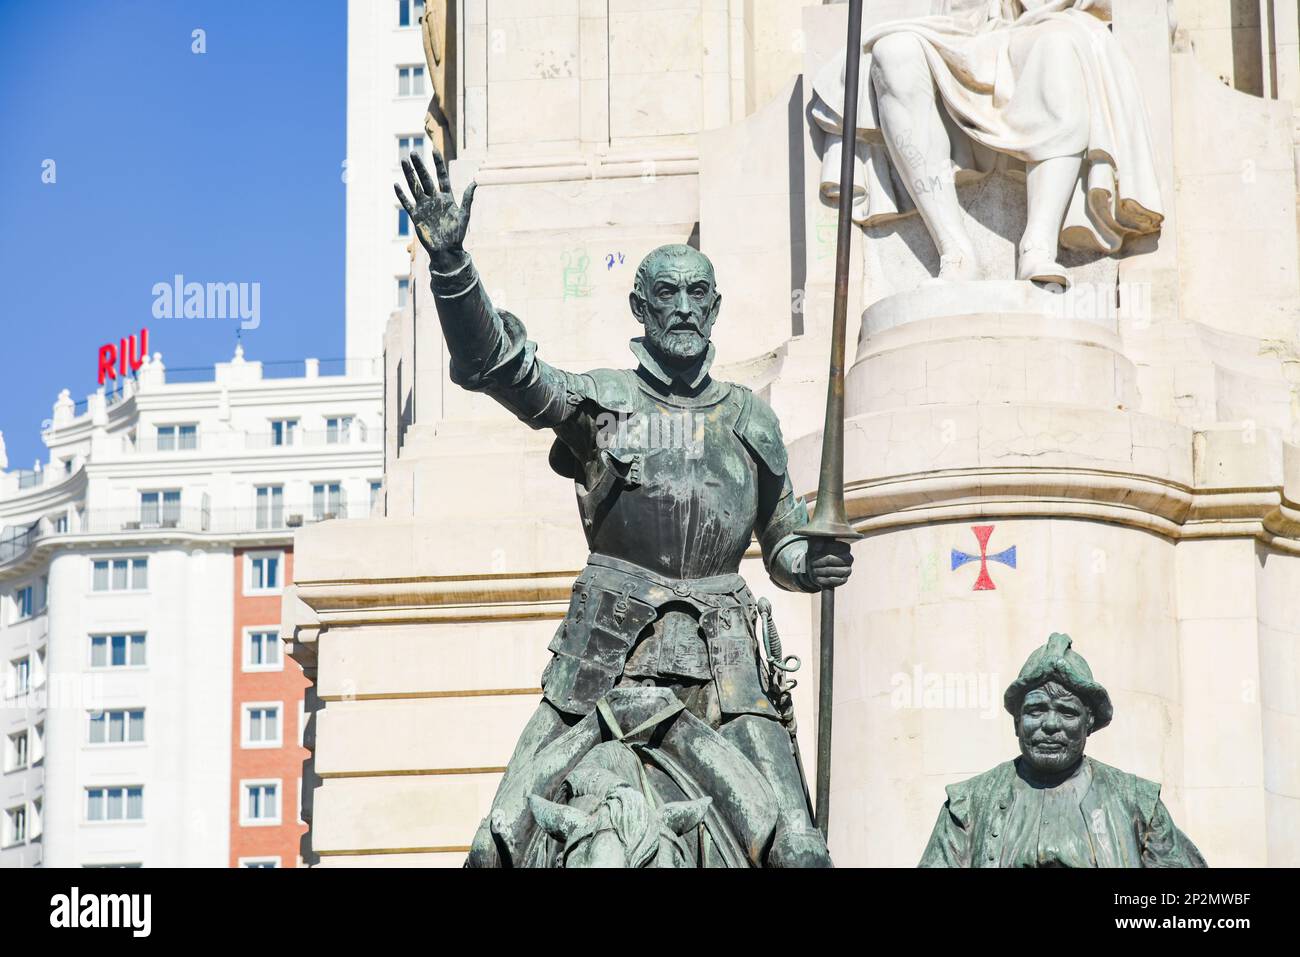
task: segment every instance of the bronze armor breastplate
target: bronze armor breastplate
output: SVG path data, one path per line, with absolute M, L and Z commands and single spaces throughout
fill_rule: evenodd
M 699 405 L 676 405 L 641 392 L 638 412 L 608 417 L 598 441 L 603 470 L 590 490 L 578 487 L 578 500 L 591 550 L 634 563 L 673 578 L 693 578 L 735 573 L 750 542 L 757 518 L 758 482 L 757 463 L 733 429 L 739 411 L 733 389 L 718 382 L 719 399 Z

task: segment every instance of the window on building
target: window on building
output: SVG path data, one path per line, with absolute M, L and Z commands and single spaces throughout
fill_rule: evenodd
M 35 609 L 34 586 L 29 585 L 15 590 L 13 598 L 14 603 L 12 620 L 16 622 L 32 617 Z
M 423 135 L 412 134 L 398 137 L 399 149 L 399 166 L 401 161 L 408 160 L 412 151 L 427 163 L 428 159 L 425 149 L 425 139 Z
M 25 805 L 20 805 L 6 810 L 4 842 L 5 846 L 11 846 L 27 842 L 27 809 Z
M 193 450 L 197 448 L 197 425 L 193 424 L 159 425 L 157 431 L 157 445 L 159 451 Z
M 255 487 L 256 515 L 256 529 L 282 528 L 284 523 L 283 487 L 279 485 L 269 485 Z
M 88 732 L 88 743 L 93 745 L 106 744 L 139 743 L 144 741 L 144 709 L 115 709 L 89 713 Z
M 9 675 L 10 697 L 26 694 L 30 691 L 31 677 L 31 661 L 29 656 L 23 656 L 10 662 Z
M 241 824 L 250 825 L 279 824 L 281 818 L 280 805 L 280 781 L 242 781 L 243 797 L 241 809 Z
M 90 635 L 91 668 L 140 667 L 146 665 L 146 635 L 138 634 Z
M 249 591 L 263 591 L 276 590 L 282 588 L 281 571 L 281 553 L 264 553 L 248 556 L 249 577 L 247 586 Z
M 161 491 L 140 492 L 141 513 L 140 524 L 147 527 L 174 526 L 180 521 L 180 490 L 161 490 Z
M 245 631 L 244 670 L 282 670 L 282 657 L 279 637 L 275 630 L 258 630 Z
M 143 819 L 143 788 L 139 786 L 114 786 L 86 788 L 86 819 L 91 822 L 112 821 L 137 821 Z
M 396 277 L 397 303 L 397 308 L 404 308 L 409 304 L 410 282 L 408 277 Z
M 69 530 L 69 522 L 67 512 L 56 516 L 53 520 L 53 528 L 55 534 L 66 534 Z
M 280 419 L 271 421 L 271 441 L 273 446 L 294 446 L 299 423 L 297 419 Z
M 369 501 L 370 511 L 373 513 L 381 501 L 383 485 L 382 480 L 369 480 Z
M 415 26 L 419 24 L 424 14 L 425 6 L 424 0 L 398 0 L 398 26 L 403 27 Z
M 14 771 L 26 768 L 29 762 L 29 736 L 27 728 L 9 735 L 6 750 L 5 771 Z
M 280 703 L 250 703 L 243 706 L 243 734 L 242 747 L 279 747 L 282 742 L 282 708 Z
M 318 521 L 328 518 L 339 517 L 343 514 L 344 503 L 341 484 L 337 482 L 313 483 L 313 518 Z
M 148 587 L 148 562 L 146 558 L 98 559 L 93 562 L 93 576 L 92 587 L 94 591 L 144 590 Z
M 422 96 L 425 92 L 424 78 L 425 74 L 425 66 L 418 65 L 398 66 L 398 97 L 417 96 Z
M 408 214 L 404 208 L 397 208 L 397 235 L 402 238 L 410 235 L 410 222 Z
M 330 417 L 326 419 L 326 444 L 346 444 L 350 439 L 354 416 L 344 416 Z

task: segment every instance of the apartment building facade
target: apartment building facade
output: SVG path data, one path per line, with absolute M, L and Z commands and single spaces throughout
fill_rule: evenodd
M 298 857 L 304 677 L 276 637 L 281 591 L 291 579 L 294 529 L 324 520 L 368 514 L 381 493 L 382 380 L 375 362 L 261 364 L 237 352 L 205 373 L 168 374 L 160 355 L 149 358 L 136 376 L 76 404 L 64 389 L 43 437 L 49 459 L 37 470 L 0 472 L 0 663 L 4 667 L 0 722 L 4 738 L 4 772 L 0 779 L 0 866 L 295 866 Z
M 457 4 L 441 0 L 350 0 L 348 7 L 346 263 L 346 343 L 348 356 L 378 356 L 382 353 L 384 330 L 392 311 L 408 308 L 411 291 L 409 244 L 415 239 L 411 225 L 391 186 L 402 178 L 399 160 L 413 151 L 429 160 L 431 148 L 446 137 L 437 124 L 456 112 L 447 95 L 455 96 L 454 81 L 449 88 L 446 71 L 455 60 L 448 53 L 455 43 Z M 426 130 L 425 114 L 437 117 Z M 426 41 L 437 52 L 426 58 Z M 429 19 L 428 41 L 423 23 Z

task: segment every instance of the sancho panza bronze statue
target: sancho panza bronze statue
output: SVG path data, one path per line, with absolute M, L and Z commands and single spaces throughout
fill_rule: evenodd
M 1071 648 L 1070 637 L 1058 633 L 1033 652 L 1003 697 L 1006 710 L 1013 716 L 1022 757 L 947 788 L 947 797 L 920 863 L 921 867 L 1206 867 L 1205 861 L 1193 844 L 1175 825 L 1160 798 L 1160 785 L 1083 756 L 1088 735 L 1110 724 L 1113 710 L 1107 690 L 1094 679 L 1086 660 Z
M 824 866 L 830 863 L 824 840 L 812 824 L 801 769 L 782 716 L 789 708 L 764 680 L 756 603 L 737 569 L 756 532 L 768 574 L 783 589 L 812 592 L 841 585 L 850 573 L 848 545 L 801 537 L 808 509 L 792 490 L 778 420 L 769 406 L 745 387 L 711 378 L 714 347 L 709 339 L 721 302 L 710 260 L 689 245 L 668 245 L 650 252 L 637 270 L 629 306 L 646 334 L 630 342 L 638 367 L 571 373 L 542 362 L 518 318 L 492 305 L 463 244 L 475 187 L 472 183 L 457 207 L 442 157 L 435 153 L 436 185 L 417 155 L 402 164 L 411 198 L 396 190 L 430 258 L 432 292 L 449 351 L 451 380 L 466 389 L 486 393 L 530 427 L 555 431 L 550 466 L 576 485 L 578 508 L 592 555 L 575 583 L 569 611 L 550 646 L 554 656 L 542 675 L 544 699 L 522 734 L 488 816 L 472 843 L 468 866 L 515 866 L 544 858 L 518 799 L 507 809 L 506 799 L 561 738 L 598 710 L 615 726 L 651 701 L 686 710 L 691 728 L 723 738 L 757 768 L 760 796 L 777 809 L 762 848 L 749 847 L 750 861 L 765 866 Z M 533 815 L 547 817 L 556 840 L 582 830 L 579 811 L 561 813 L 535 801 Z M 563 779 L 575 793 L 594 777 L 585 773 Z M 575 840 L 599 831 L 598 808 L 590 824 Z M 743 817 L 739 797 L 722 810 Z M 699 816 L 673 812 L 678 823 Z M 595 778 L 608 780 L 608 766 Z

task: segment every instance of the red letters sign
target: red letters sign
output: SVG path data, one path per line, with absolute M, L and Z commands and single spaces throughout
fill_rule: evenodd
M 105 381 L 115 379 L 119 374 L 124 377 L 130 372 L 134 372 L 139 369 L 148 353 L 148 328 L 142 328 L 139 337 L 139 349 L 137 353 L 137 337 L 134 335 L 121 339 L 118 345 L 106 344 L 99 348 L 98 375 L 98 384 L 103 385 Z

